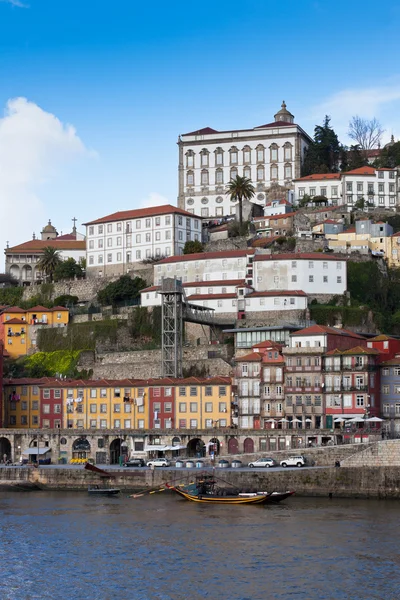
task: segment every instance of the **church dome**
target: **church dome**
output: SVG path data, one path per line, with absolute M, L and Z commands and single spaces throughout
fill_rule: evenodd
M 285 101 L 283 101 L 281 107 L 281 108 L 274 116 L 276 122 L 280 122 L 293 123 L 294 121 L 294 115 L 291 114 L 287 109 L 287 107 Z
M 49 220 L 48 225 L 47 225 L 43 228 L 42 233 L 56 233 L 56 231 L 55 227 L 51 224 L 51 220 Z

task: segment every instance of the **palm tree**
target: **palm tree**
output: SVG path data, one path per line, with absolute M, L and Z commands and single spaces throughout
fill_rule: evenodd
M 56 268 L 62 261 L 59 251 L 54 248 L 50 246 L 46 246 L 48 247 L 43 248 L 43 253 L 40 259 L 37 264 L 37 266 L 44 275 L 52 282 L 54 272 Z
M 251 182 L 252 181 L 248 178 L 237 175 L 235 179 L 233 179 L 228 183 L 227 188 L 226 194 L 230 195 L 231 200 L 238 200 L 239 204 L 239 220 L 240 228 L 242 228 L 243 221 L 243 217 L 242 204 L 243 199 L 247 200 L 251 200 L 255 194 L 255 189 Z

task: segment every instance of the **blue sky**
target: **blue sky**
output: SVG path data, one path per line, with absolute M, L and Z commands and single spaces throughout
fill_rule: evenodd
M 310 133 L 327 112 L 344 142 L 347 124 L 352 114 L 379 118 L 386 130 L 386 137 L 400 137 L 400 77 L 399 56 L 400 6 L 389 0 L 373 1 L 251 0 L 190 3 L 177 0 L 173 2 L 126 0 L 0 0 L 0 198 L 5 218 L 0 226 L 0 243 L 18 244 L 38 232 L 49 217 L 62 232 L 69 231 L 73 215 L 81 222 L 118 210 L 168 201 L 177 202 L 177 134 L 206 126 L 222 129 L 250 127 L 271 121 L 283 98 L 298 123 Z

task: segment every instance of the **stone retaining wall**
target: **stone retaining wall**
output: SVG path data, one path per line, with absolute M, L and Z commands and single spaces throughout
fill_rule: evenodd
M 400 467 L 400 440 L 384 440 L 371 445 L 359 452 L 349 457 L 343 461 L 342 466 L 347 468 L 350 467 Z

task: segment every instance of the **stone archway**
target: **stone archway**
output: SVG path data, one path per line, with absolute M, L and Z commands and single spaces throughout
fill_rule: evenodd
M 208 448 L 210 456 L 213 452 L 214 454 L 214 456 L 218 456 L 220 453 L 220 445 L 221 447 L 220 441 L 216 438 L 212 438 L 209 443 L 209 444 Z
M 194 438 L 188 442 L 187 447 L 187 453 L 189 457 L 194 457 L 201 458 L 205 456 L 206 452 L 206 447 L 204 443 L 204 441 L 199 438 Z
M 126 442 L 120 438 L 116 438 L 111 442 L 110 447 L 110 464 L 118 464 L 120 461 L 120 457 L 127 456 L 129 451 L 128 446 Z
M 239 454 L 239 444 L 237 439 L 235 438 L 230 438 L 228 442 L 228 453 L 231 454 Z
M 88 459 L 91 449 L 89 441 L 86 438 L 82 437 L 77 439 L 73 442 L 72 451 L 72 457 L 82 459 Z
M 246 438 L 244 441 L 244 453 L 254 453 L 254 442 L 252 438 Z
M 11 442 L 6 438 L 1 436 L 0 441 L 0 461 L 3 462 L 4 460 L 4 455 L 6 455 L 6 460 L 11 460 L 12 458 L 12 451 Z

